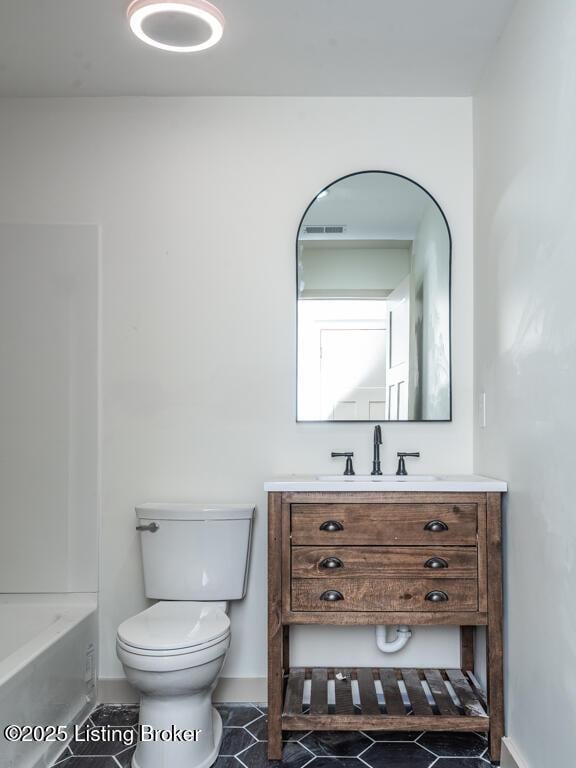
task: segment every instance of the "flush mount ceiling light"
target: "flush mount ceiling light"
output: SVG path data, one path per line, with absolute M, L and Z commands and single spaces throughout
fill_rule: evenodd
M 222 36 L 225 22 L 223 14 L 214 6 L 205 0 L 178 0 L 174 2 L 166 0 L 133 0 L 128 7 L 127 14 L 130 26 L 134 34 L 142 41 L 151 46 L 167 51 L 182 53 L 202 51 L 217 44 Z

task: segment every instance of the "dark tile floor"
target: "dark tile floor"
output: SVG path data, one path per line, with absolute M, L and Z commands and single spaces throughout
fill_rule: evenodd
M 214 768 L 264 768 L 280 766 L 288 768 L 405 768 L 488 768 L 487 745 L 485 736 L 472 733 L 461 733 L 321 732 L 301 732 L 286 734 L 282 763 L 269 763 L 266 754 L 267 723 L 266 707 L 258 704 L 217 705 L 224 727 L 222 746 Z M 61 768 L 129 768 L 134 746 L 126 746 L 132 735 L 127 733 L 125 738 L 120 738 L 110 743 L 86 743 L 81 739 L 72 742 L 54 764 Z M 138 707 L 101 705 L 90 715 L 87 726 L 113 726 L 133 731 L 138 719 Z

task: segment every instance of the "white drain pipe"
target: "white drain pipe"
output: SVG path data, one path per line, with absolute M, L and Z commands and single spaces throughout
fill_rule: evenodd
M 383 625 L 376 625 L 376 643 L 379 650 L 384 653 L 393 653 L 402 649 L 408 642 L 412 635 L 412 633 L 409 627 L 405 625 L 400 625 L 396 627 L 396 636 L 394 640 L 389 642 L 387 640 L 387 626 Z

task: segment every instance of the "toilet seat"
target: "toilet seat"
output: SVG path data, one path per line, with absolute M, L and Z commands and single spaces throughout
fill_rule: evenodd
M 128 653 L 143 656 L 158 658 L 166 658 L 175 657 L 193 654 L 197 654 L 221 643 L 230 637 L 230 632 L 228 632 L 212 641 L 187 648 L 180 648 L 166 651 L 162 650 L 148 649 L 142 648 L 125 642 L 119 637 L 116 638 L 116 642 L 117 648 L 121 649 Z
M 187 654 L 204 650 L 227 639 L 230 634 L 230 620 L 223 608 L 224 603 L 205 603 L 189 601 L 160 601 L 149 608 L 123 622 L 118 628 L 117 639 L 118 646 L 130 653 L 141 655 L 162 657 Z
M 225 655 L 231 642 L 229 633 L 218 641 L 201 648 L 197 647 L 176 653 L 152 653 L 143 651 L 132 646 L 124 645 L 118 637 L 115 644 L 118 657 L 126 669 L 137 670 L 144 672 L 161 673 L 188 670 L 204 666 Z

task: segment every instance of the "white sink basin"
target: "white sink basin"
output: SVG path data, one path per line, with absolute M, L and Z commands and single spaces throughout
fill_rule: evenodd
M 341 474 L 332 474 L 328 475 L 289 475 L 266 480 L 265 487 L 266 492 L 318 492 L 325 493 L 352 492 L 373 493 L 392 492 L 396 493 L 425 491 L 462 492 L 503 492 L 507 490 L 507 484 L 502 481 L 475 475 L 443 475 L 439 476 L 411 474 L 405 476 L 389 475 L 374 476 L 370 475 L 361 475 L 345 476 Z
M 317 475 L 316 480 L 324 482 L 360 482 L 364 483 L 369 482 L 396 482 L 400 483 L 405 482 L 426 482 L 438 480 L 437 476 L 412 474 L 401 476 L 403 475 L 350 475 L 348 476 L 340 474 L 341 475 Z

